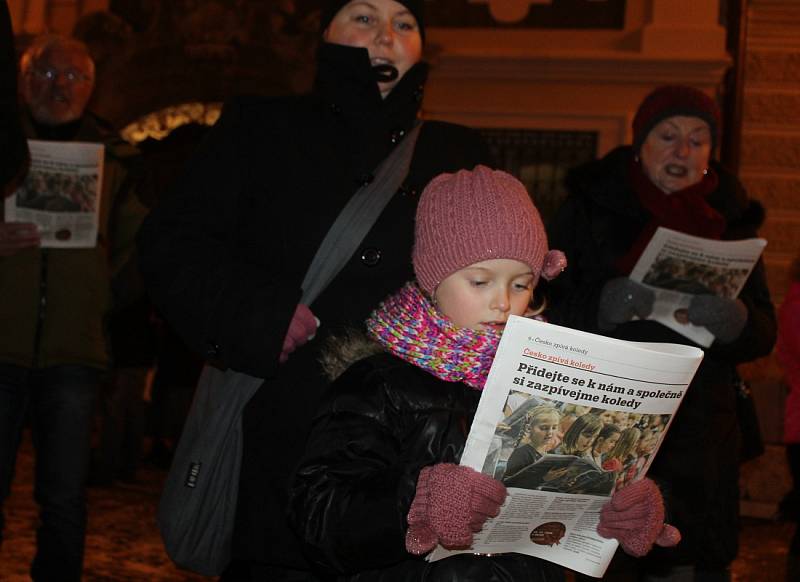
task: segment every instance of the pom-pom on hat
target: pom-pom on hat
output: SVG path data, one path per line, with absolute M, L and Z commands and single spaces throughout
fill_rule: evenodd
M 721 123 L 721 112 L 715 101 L 703 92 L 691 87 L 679 85 L 672 85 L 659 87 L 646 96 L 640 105 L 633 120 L 633 149 L 637 153 L 650 132 L 655 126 L 666 118 L 679 115 L 697 117 L 707 122 L 711 130 L 712 144 L 712 152 L 718 142 Z
M 549 251 L 544 227 L 539 214 L 523 184 L 509 174 L 480 165 L 471 170 L 462 170 L 453 174 L 441 174 L 431 181 L 421 195 L 416 216 L 413 262 L 418 284 L 430 295 L 442 281 L 454 272 L 478 262 L 493 259 L 514 259 L 530 266 L 537 280 L 540 273 L 547 279 L 553 279 L 566 265 L 566 259 L 561 251 Z
M 320 31 L 324 32 L 339 11 L 352 0 L 325 0 L 321 10 L 320 27 Z M 412 13 L 416 20 L 418 25 L 421 38 L 424 44 L 425 38 L 425 31 L 423 13 L 424 15 L 424 0 L 394 0 L 404 6 Z

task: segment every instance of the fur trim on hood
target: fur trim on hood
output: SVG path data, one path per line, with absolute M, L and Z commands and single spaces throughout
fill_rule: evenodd
M 326 339 L 320 355 L 320 362 L 326 376 L 332 381 L 339 377 L 349 366 L 358 361 L 384 351 L 383 347 L 373 340 L 364 331 L 348 328 L 337 334 L 332 334 Z

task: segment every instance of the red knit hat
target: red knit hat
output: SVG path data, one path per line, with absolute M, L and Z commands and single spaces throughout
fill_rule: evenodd
M 637 153 L 650 132 L 656 125 L 666 118 L 678 115 L 697 117 L 707 122 L 711 131 L 713 151 L 718 141 L 721 122 L 721 112 L 715 101 L 703 92 L 688 86 L 675 85 L 659 87 L 646 96 L 640 105 L 633 120 L 633 149 Z
M 566 265 L 566 260 L 560 251 L 549 251 L 544 227 L 539 214 L 523 184 L 508 173 L 479 165 L 471 171 L 462 170 L 454 174 L 441 174 L 429 183 L 421 195 L 416 217 L 413 263 L 418 283 L 423 290 L 432 294 L 440 282 L 456 271 L 478 262 L 493 259 L 514 259 L 530 266 L 537 280 L 540 273 L 547 279 L 554 278 Z

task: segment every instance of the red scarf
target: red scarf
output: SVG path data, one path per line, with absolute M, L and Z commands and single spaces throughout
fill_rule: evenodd
M 719 240 L 726 227 L 726 222 L 723 216 L 708 204 L 706 197 L 717 188 L 720 179 L 711 167 L 701 181 L 682 190 L 669 194 L 664 193 L 645 175 L 639 162 L 631 160 L 628 173 L 630 183 L 641 204 L 649 213 L 651 217 L 628 252 L 617 260 L 616 265 L 620 273 L 625 275 L 629 274 L 659 226 L 665 227 L 690 235 Z

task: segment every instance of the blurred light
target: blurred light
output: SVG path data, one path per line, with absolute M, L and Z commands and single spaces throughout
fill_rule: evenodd
M 219 117 L 222 106 L 221 102 L 204 103 L 200 102 L 192 102 L 167 107 L 158 111 L 153 112 L 141 117 L 128 125 L 120 132 L 123 139 L 135 145 L 149 138 L 161 140 L 176 128 L 189 123 L 197 123 L 210 126 L 214 124 Z

